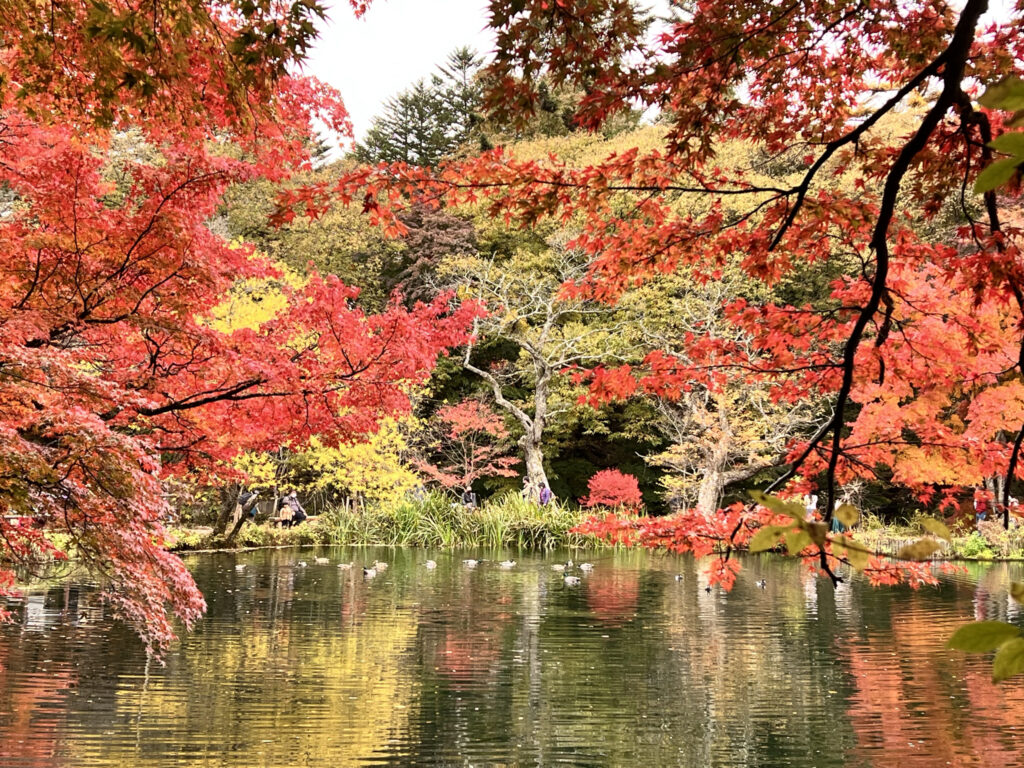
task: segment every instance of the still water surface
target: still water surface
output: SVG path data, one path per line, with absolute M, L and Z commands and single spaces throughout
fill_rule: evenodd
M 209 615 L 159 664 L 149 665 L 136 639 L 109 620 L 92 589 L 70 583 L 16 602 L 17 623 L 0 629 L 0 767 L 9 768 L 120 766 L 216 766 L 220 767 L 363 766 L 899 766 L 1024 766 L 1024 681 L 992 686 L 988 659 L 946 651 L 941 644 L 957 625 L 976 616 L 1024 622 L 1004 590 L 1010 579 L 1024 576 L 1016 566 L 974 567 L 925 590 L 873 589 L 858 581 L 834 589 L 787 560 L 749 558 L 733 593 L 708 592 L 694 560 L 635 552 L 591 554 L 595 569 L 573 587 L 549 567 L 568 555 L 520 555 L 513 571 L 487 561 L 472 571 L 461 564 L 467 553 L 325 548 L 191 556 L 187 560 L 209 603 Z M 378 557 L 391 567 L 373 580 L 364 580 L 359 565 Z M 335 565 L 351 560 L 358 566 L 347 573 Z M 315 565 L 313 555 L 330 557 L 330 565 Z M 430 556 L 439 564 L 432 572 L 422 564 Z

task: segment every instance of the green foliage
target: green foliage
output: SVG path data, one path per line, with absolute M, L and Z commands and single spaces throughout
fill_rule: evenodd
M 923 561 L 929 559 L 933 554 L 941 549 L 941 544 L 933 539 L 927 539 L 923 538 L 901 548 L 897 555 L 899 559 L 917 561 Z
M 554 502 L 541 507 L 512 493 L 488 500 L 477 510 L 468 509 L 442 492 L 433 492 L 418 500 L 408 499 L 396 505 L 347 510 L 335 509 L 323 515 L 331 543 L 434 547 L 509 547 L 544 549 L 597 545 L 594 538 L 570 532 L 586 518 L 582 511 Z
M 927 531 L 943 539 L 948 542 L 952 542 L 951 534 L 945 523 L 934 518 L 923 518 L 921 522 L 922 527 Z
M 965 538 L 955 540 L 954 545 L 954 555 L 958 557 L 970 559 L 991 559 L 995 556 L 995 552 L 991 549 L 987 540 L 977 531 L 972 531 L 970 535 Z
M 856 524 L 860 518 L 858 510 L 849 504 L 842 504 L 835 510 L 835 516 L 842 524 L 848 528 Z
M 593 537 L 571 532 L 587 516 L 577 508 L 553 502 L 542 507 L 511 493 L 491 499 L 475 510 L 468 509 L 442 492 L 433 492 L 418 500 L 407 499 L 398 503 L 334 508 L 295 527 L 281 528 L 245 522 L 232 546 L 243 547 L 293 546 L 319 544 L 408 546 L 451 548 L 456 547 L 510 547 L 530 549 L 597 546 L 601 543 Z M 172 549 L 179 550 L 217 549 L 228 546 L 225 541 L 202 530 L 174 529 Z
M 778 544 L 780 535 L 789 528 L 786 526 L 780 526 L 771 525 L 764 526 L 757 531 L 748 543 L 748 550 L 752 553 L 757 553 L 772 549 Z
M 172 527 L 167 530 L 167 541 L 170 549 L 177 551 L 189 551 L 210 548 L 210 535 L 206 529 L 201 529 L 181 527 Z
M 1024 638 L 1019 637 L 1021 630 L 1017 627 L 1000 621 L 980 621 L 967 624 L 957 629 L 946 644 L 951 648 L 968 652 L 983 652 L 996 651 L 993 661 L 992 680 L 997 683 L 1024 671 Z
M 440 75 L 434 75 L 429 81 L 421 80 L 405 91 L 387 101 L 382 114 L 375 118 L 365 140 L 356 147 L 354 155 L 357 160 L 368 163 L 399 162 L 420 166 L 433 166 L 445 157 L 454 153 L 473 139 L 482 120 L 480 112 L 482 92 L 476 76 L 483 60 L 468 48 L 460 48 L 451 54 L 444 65 L 439 68 Z
M 997 137 L 987 145 L 1007 157 L 990 163 L 977 177 L 974 188 L 975 193 L 984 193 L 994 190 L 1010 181 L 1017 173 L 1020 166 L 1024 165 L 1024 132 L 1008 132 Z M 1010 76 L 988 88 L 978 101 L 987 108 L 1014 112 L 1013 117 L 1006 123 L 1007 127 L 1024 127 L 1024 81 L 1015 76 Z
M 334 274 L 347 284 L 361 288 L 360 305 L 369 310 L 379 310 L 386 301 L 390 289 L 381 283 L 381 275 L 388 263 L 397 258 L 402 249 L 401 242 L 388 239 L 354 207 L 332 206 L 315 220 L 300 216 L 288 223 L 277 226 L 270 223 L 280 188 L 269 181 L 261 180 L 232 186 L 228 191 L 220 220 L 215 224 L 231 237 L 240 238 L 271 258 L 303 275 L 311 262 L 321 274 Z M 330 184 L 343 168 L 338 164 L 296 176 L 288 186 L 316 183 Z
M 245 522 L 233 542 L 227 542 L 224 537 L 213 534 L 207 529 L 172 528 L 169 532 L 169 548 L 173 551 L 189 551 L 254 547 L 270 547 L 299 546 L 329 543 L 331 539 L 328 519 L 322 515 L 310 518 L 303 524 L 288 528 L 274 527 L 268 523 L 258 524 L 249 521 Z
M 997 648 L 1009 639 L 1017 637 L 1020 633 L 1020 629 L 1007 623 L 996 621 L 978 621 L 960 627 L 950 638 L 947 645 L 951 648 L 968 652 L 988 652 Z

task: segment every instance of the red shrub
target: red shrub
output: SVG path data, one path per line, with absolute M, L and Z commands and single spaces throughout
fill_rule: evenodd
M 598 506 L 609 507 L 630 507 L 635 508 L 642 505 L 642 498 L 636 477 L 630 474 L 623 473 L 616 469 L 606 469 L 598 472 L 590 478 L 588 485 L 589 495 L 580 500 L 581 504 L 585 507 L 590 508 Z

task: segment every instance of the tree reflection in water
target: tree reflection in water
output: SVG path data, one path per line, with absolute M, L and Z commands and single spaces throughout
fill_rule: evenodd
M 1021 763 L 1024 690 L 1017 684 L 991 685 L 987 660 L 944 650 L 943 642 L 955 626 L 975 616 L 1021 622 L 1002 586 L 1021 574 L 1001 565 L 948 579 L 937 590 L 871 589 L 856 581 L 833 590 L 788 561 L 749 559 L 734 593 L 705 592 L 694 561 L 633 552 L 605 553 L 579 586 L 570 588 L 548 567 L 567 553 L 541 558 L 517 552 L 518 569 L 461 568 L 462 553 L 331 551 L 331 561 L 386 559 L 393 566 L 371 582 L 331 566 L 295 567 L 312 553 L 278 551 L 240 554 L 249 567 L 236 571 L 233 556 L 196 556 L 189 561 L 211 607 L 208 615 L 145 680 L 145 657 L 135 638 L 109 622 L 93 593 L 66 585 L 16 604 L 22 622 L 0 629 L 0 766 L 155 766 L 434 765 L 459 763 L 698 766 L 1009 766 Z M 427 556 L 439 562 L 436 571 L 421 567 Z

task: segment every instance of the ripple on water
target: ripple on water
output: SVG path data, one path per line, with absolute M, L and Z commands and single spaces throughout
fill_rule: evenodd
M 988 661 L 945 651 L 942 642 L 958 624 L 972 617 L 1022 621 L 1004 586 L 1021 575 L 1003 566 L 954 575 L 935 590 L 871 589 L 857 579 L 834 590 L 790 562 L 749 557 L 732 594 L 708 591 L 695 561 L 629 552 L 601 553 L 576 585 L 549 567 L 569 556 L 516 553 L 514 569 L 497 566 L 511 553 L 483 553 L 484 562 L 471 570 L 461 562 L 476 553 L 336 549 L 194 556 L 188 561 L 210 604 L 209 615 L 170 652 L 165 665 L 150 664 L 131 634 L 111 623 L 93 588 L 71 584 L 16 601 L 17 623 L 0 629 L 0 766 L 7 767 L 380 765 L 773 766 L 1022 766 L 1023 685 L 991 686 Z M 364 579 L 361 568 L 378 558 L 391 566 L 373 579 Z

